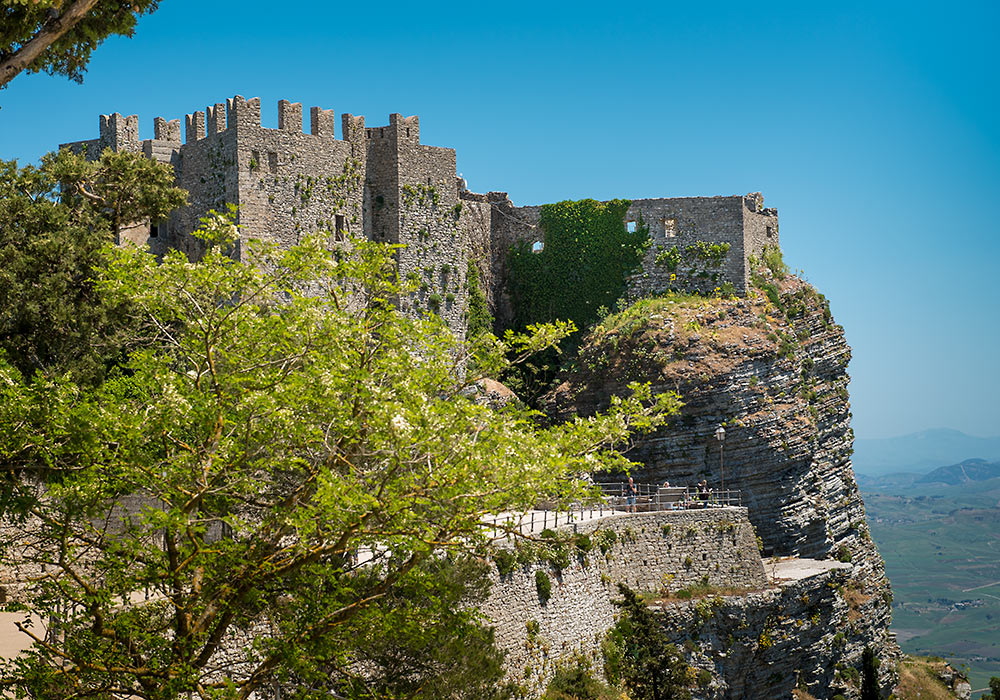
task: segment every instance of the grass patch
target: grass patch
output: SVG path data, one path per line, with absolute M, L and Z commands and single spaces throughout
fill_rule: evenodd
M 640 595 L 648 603 L 666 604 L 712 597 L 736 595 L 744 595 L 758 589 L 727 586 L 717 586 L 709 584 L 705 576 L 701 581 L 675 591 L 663 590 L 657 593 L 649 592 Z
M 947 686 L 938 678 L 937 673 L 944 665 L 944 661 L 934 657 L 921 657 L 905 656 L 900 667 L 900 681 L 895 694 L 897 700 L 954 700 L 955 696 Z

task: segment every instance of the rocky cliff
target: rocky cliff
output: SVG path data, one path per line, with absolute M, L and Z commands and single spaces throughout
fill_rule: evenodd
M 851 468 L 852 440 L 847 365 L 851 355 L 840 326 L 833 323 L 826 300 L 809 285 L 772 263 L 773 270 L 759 265 L 753 275 L 757 287 L 746 299 L 674 295 L 640 300 L 621 313 L 606 318 L 586 335 L 576 361 L 566 368 L 562 383 L 543 400 L 552 418 L 589 414 L 605 407 L 611 395 L 626 393 L 629 382 L 650 382 L 656 391 L 677 390 L 686 404 L 673 424 L 638 442 L 628 455 L 643 465 L 634 475 L 641 482 L 691 486 L 704 478 L 712 488 L 738 489 L 767 555 L 835 559 L 853 564 L 850 575 L 838 586 L 839 595 L 848 600 L 852 614 L 826 615 L 823 626 L 843 639 L 820 664 L 859 667 L 863 646 L 872 646 L 883 661 L 881 675 L 886 691 L 894 685 L 899 650 L 889 631 L 891 594 L 881 558 L 866 529 L 864 506 Z M 726 429 L 722 445 L 714 435 L 720 424 Z

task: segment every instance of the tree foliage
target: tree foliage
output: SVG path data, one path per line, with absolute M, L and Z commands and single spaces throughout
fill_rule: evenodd
M 541 700 L 617 700 L 620 696 L 615 691 L 593 676 L 589 665 L 582 660 L 578 660 L 576 664 L 559 667 L 548 684 Z
M 173 186 L 172 168 L 135 154 L 106 152 L 94 163 L 65 151 L 44 157 L 39 167 L 19 167 L 15 161 L 0 161 L 0 349 L 22 374 L 72 372 L 77 379 L 100 379 L 109 363 L 118 356 L 130 315 L 122 300 L 111 302 L 97 290 L 94 271 L 104 265 L 115 222 L 159 218 L 185 201 L 184 192 Z
M 159 0 L 1 0 L 0 5 L 0 88 L 4 87 L 23 70 L 62 75 L 81 83 L 92 52 L 108 37 L 114 35 L 132 36 L 139 16 L 157 10 Z
M 91 208 L 106 220 L 116 241 L 120 242 L 121 231 L 128 225 L 148 220 L 156 221 L 186 202 L 186 193 L 176 186 L 172 166 L 130 152 L 105 149 L 98 158 L 91 160 L 65 149 L 43 158 L 43 168 L 61 184 L 61 201 L 76 209 Z
M 879 663 L 872 648 L 868 646 L 863 649 L 862 660 L 861 687 L 861 700 L 879 700 L 881 693 L 878 681 L 878 677 L 877 670 Z
M 608 679 L 621 682 L 634 700 L 687 700 L 691 698 L 690 687 L 694 681 L 692 671 L 674 645 L 670 644 L 661 620 L 648 607 L 636 593 L 623 584 L 618 584 L 619 591 L 623 599 L 614 603 L 622 610 L 622 616 L 611 631 L 607 666 Z
M 538 497 L 581 498 L 588 492 L 576 474 L 627 464 L 614 446 L 624 447 L 634 432 L 658 427 L 675 408 L 673 397 L 655 398 L 642 386 L 603 415 L 542 429 L 535 414 L 516 406 L 497 412 L 471 398 L 467 389 L 480 375 L 461 372 L 471 352 L 452 337 L 434 315 L 411 319 L 390 302 L 408 290 L 395 278 L 391 247 L 356 240 L 349 249 L 328 250 L 318 237 L 284 251 L 246 240 L 239 243 L 248 263 L 233 259 L 235 228 L 224 216 L 206 223 L 206 255 L 195 264 L 173 251 L 159 263 L 139 249 L 114 249 L 97 281 L 106 298 L 139 310 L 141 343 L 115 373 L 99 386 L 80 386 L 66 376 L 21 376 L 12 366 L 0 366 L 0 467 L 13 485 L 7 515 L 22 521 L 0 535 L 0 557 L 16 563 L 23 584 L 5 610 L 20 613 L 33 647 L 1 668 L 5 691 L 46 698 L 118 695 L 159 700 L 191 693 L 200 698 L 246 698 L 259 689 L 289 682 L 300 697 L 369 697 L 383 691 L 416 697 L 442 697 L 433 672 L 455 662 L 457 648 L 440 649 L 442 628 L 474 630 L 470 616 L 449 612 L 457 594 L 443 592 L 434 573 L 445 558 L 480 554 L 492 529 L 483 526 L 484 515 L 530 508 Z M 560 326 L 540 326 L 530 334 L 482 339 L 477 355 L 482 373 L 497 373 L 511 355 L 531 353 L 563 336 Z M 432 648 L 439 651 L 396 680 L 382 670 Z M 31 614 L 54 621 L 47 636 L 30 625 Z

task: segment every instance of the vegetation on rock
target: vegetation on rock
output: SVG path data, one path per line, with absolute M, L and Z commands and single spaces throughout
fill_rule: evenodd
M 633 700 L 683 700 L 691 697 L 690 688 L 698 679 L 675 646 L 671 643 L 659 618 L 636 593 L 623 584 L 619 584 L 618 589 L 623 598 L 615 603 L 622 609 L 621 617 L 612 629 L 604 645 L 606 677 L 613 683 L 621 682 Z

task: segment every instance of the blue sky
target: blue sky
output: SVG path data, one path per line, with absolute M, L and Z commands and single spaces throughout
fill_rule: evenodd
M 387 123 L 388 113 L 420 114 L 422 142 L 457 148 L 458 166 L 474 191 L 505 190 L 519 205 L 565 199 L 733 194 L 762 190 L 767 206 L 778 207 L 784 258 L 825 293 L 855 352 L 850 366 L 854 427 L 859 437 L 884 437 L 942 425 L 978 435 L 1000 435 L 998 388 L 1000 220 L 992 210 L 1000 190 L 1000 2 L 701 3 L 461 3 L 199 2 L 163 0 L 159 11 L 141 21 L 134 39 L 111 39 L 96 52 L 83 86 L 55 77 L 21 75 L 0 96 L 0 157 L 32 161 L 59 142 L 96 137 L 98 113 L 139 114 L 142 138 L 151 137 L 153 117 L 177 118 L 238 93 L 262 98 L 264 126 L 276 126 L 276 101 L 282 98 L 366 116 L 370 126 Z

